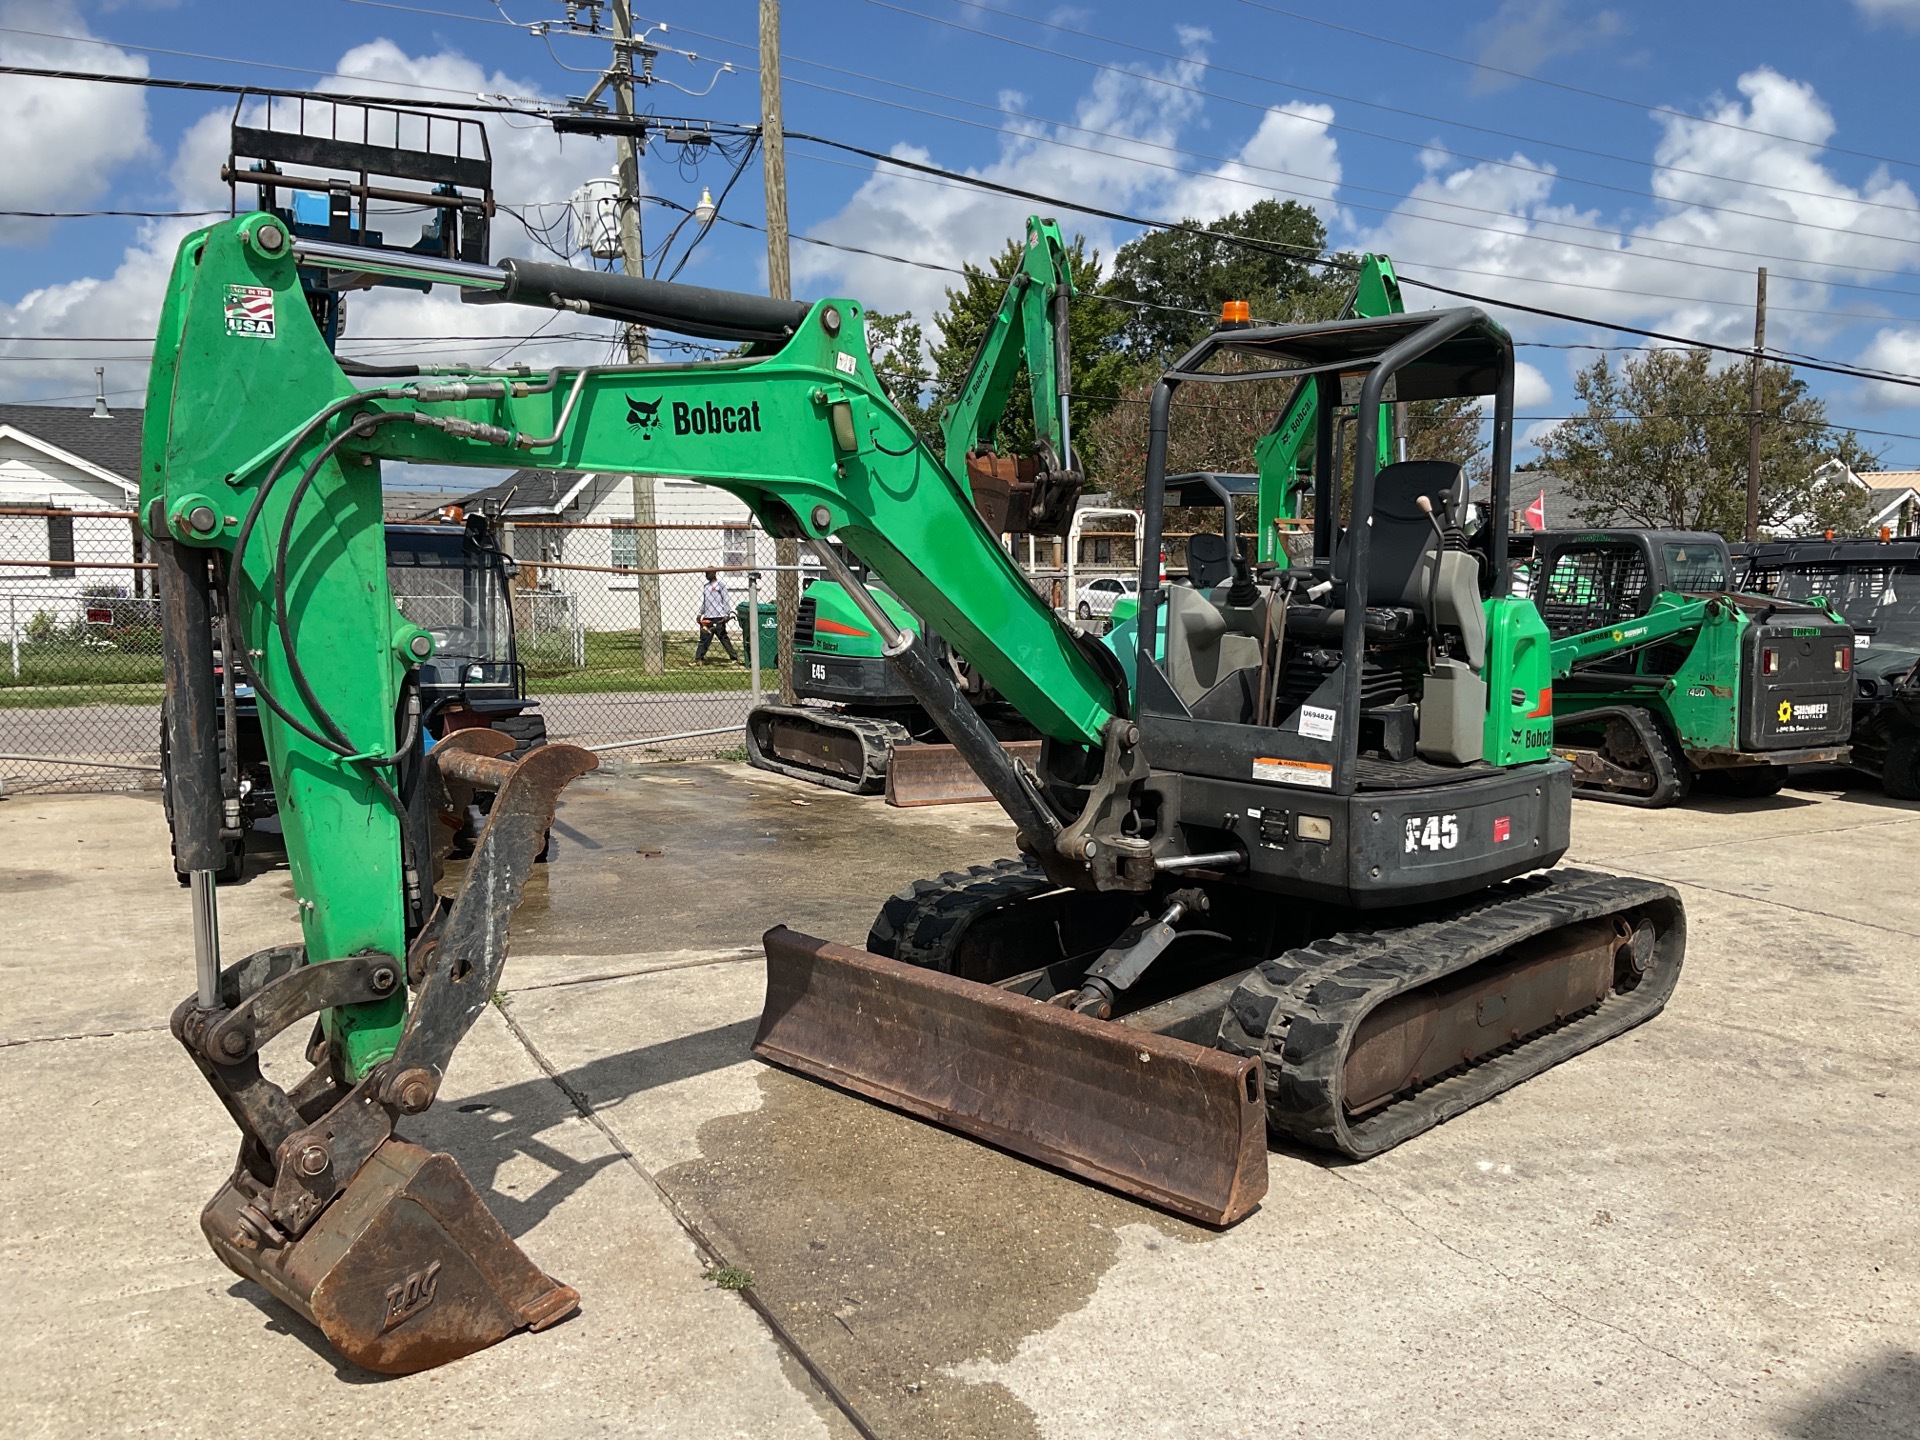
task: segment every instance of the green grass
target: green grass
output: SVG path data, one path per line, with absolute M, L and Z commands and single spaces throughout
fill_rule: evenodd
M 585 636 L 585 667 L 574 668 L 570 646 L 549 637 L 521 647 L 533 695 L 570 695 L 601 692 L 684 693 L 747 691 L 751 680 L 744 664 L 728 660 L 716 643 L 703 664 L 693 660 L 697 637 L 690 633 L 669 633 L 665 638 L 662 673 L 646 673 L 639 633 L 588 631 Z M 161 657 L 106 649 L 90 649 L 63 643 L 22 645 L 20 676 L 12 676 L 10 651 L 0 648 L 0 708 L 56 708 L 108 704 L 157 705 L 165 692 Z M 763 683 L 772 688 L 775 682 L 769 654 Z M 732 635 L 737 653 L 746 654 L 740 638 Z
M 157 653 L 141 653 L 112 648 L 89 648 L 64 639 L 20 645 L 18 675 L 14 674 L 12 646 L 0 647 L 0 708 L 56 708 L 106 704 L 157 704 L 164 690 L 163 662 Z
M 737 1266 L 729 1265 L 708 1270 L 704 1276 L 722 1290 L 739 1291 L 750 1288 L 753 1284 L 753 1277 L 751 1273 Z
M 665 636 L 662 673 L 652 674 L 646 672 L 640 634 L 631 631 L 585 632 L 585 667 L 574 668 L 570 649 L 557 644 L 523 644 L 521 654 L 528 668 L 529 688 L 535 695 L 558 695 L 603 692 L 683 693 L 750 689 L 750 675 L 744 664 L 728 660 L 717 643 L 710 647 L 706 663 L 696 664 L 693 658 L 697 637 L 688 633 L 670 633 Z M 733 637 L 736 651 L 745 654 L 738 637 Z

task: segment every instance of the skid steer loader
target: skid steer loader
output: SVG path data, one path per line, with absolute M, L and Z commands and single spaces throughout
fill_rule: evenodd
M 1163 377 L 1152 397 L 1133 677 L 1112 650 L 1060 622 L 982 521 L 967 485 L 917 439 L 874 375 L 858 301 L 789 302 L 514 260 L 490 266 L 299 237 L 264 212 L 215 225 L 184 240 L 164 299 L 147 411 L 140 506 L 160 564 L 180 851 L 192 874 L 198 987 L 175 1011 L 172 1029 L 243 1132 L 239 1159 L 201 1220 L 216 1253 L 314 1321 L 343 1356 L 379 1371 L 416 1371 L 566 1316 L 579 1298 L 519 1251 L 453 1164 L 398 1137 L 396 1127 L 434 1102 L 457 1044 L 501 979 L 510 917 L 559 793 L 594 757 L 553 742 L 512 763 L 491 731 L 460 731 L 420 758 L 416 673 L 435 641 L 393 609 L 376 501 L 381 461 L 686 474 L 740 496 L 771 531 L 804 542 L 873 626 L 896 672 L 1014 822 L 1018 853 L 997 865 L 912 886 L 884 904 L 862 949 L 773 927 L 756 1054 L 1196 1219 L 1228 1225 L 1265 1193 L 1268 1133 L 1369 1157 L 1657 1014 L 1681 972 L 1686 921 L 1676 892 L 1653 881 L 1553 868 L 1568 846 L 1572 771 L 1552 754 L 1549 635 L 1530 603 L 1511 597 L 1505 527 L 1515 368 L 1510 337 L 1478 309 L 1212 332 Z M 357 385 L 329 352 L 301 293 L 300 268 L 401 272 L 485 301 L 569 310 L 752 346 L 743 357 L 708 363 L 386 374 Z M 1288 570 L 1233 560 L 1212 588 L 1160 583 L 1169 411 L 1175 390 L 1281 378 L 1316 390 L 1311 557 Z M 208 616 L 210 589 L 225 594 L 253 670 L 300 912 L 301 939 L 223 964 L 210 870 L 219 862 L 218 766 Z M 1469 540 L 1458 466 L 1376 462 L 1383 404 L 1459 395 L 1493 400 L 1493 523 Z M 1044 739 L 1035 765 L 1011 758 L 957 688 L 827 542 L 836 538 L 971 663 Z M 461 885 L 435 900 L 437 848 L 424 819 L 479 788 L 497 795 Z M 304 1079 L 282 1086 L 260 1069 L 262 1046 L 315 1017 Z M 1358 415 L 1353 481 L 1332 463 L 1335 412 Z

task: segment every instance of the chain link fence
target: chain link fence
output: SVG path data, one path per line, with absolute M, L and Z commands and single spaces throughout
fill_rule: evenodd
M 516 563 L 507 594 L 527 693 L 538 701 L 550 736 L 648 758 L 743 757 L 746 713 L 762 696 L 779 696 L 775 542 L 754 523 L 656 523 L 510 519 L 500 541 Z M 157 784 L 163 670 L 152 567 L 132 511 L 0 508 L 0 761 L 0 784 L 7 792 L 147 788 Z M 1111 519 L 1078 534 L 1071 567 L 1064 541 L 1015 542 L 1014 553 L 1039 593 L 1064 616 L 1076 615 L 1099 632 L 1115 597 L 1138 573 L 1137 530 Z M 416 593 L 424 571 L 394 568 L 395 593 L 415 621 L 435 627 L 451 597 Z
M 517 645 L 530 693 L 539 699 L 550 735 L 588 745 L 611 745 L 672 756 L 744 754 L 744 719 L 759 694 L 778 691 L 773 584 L 775 542 L 754 524 L 661 524 L 626 521 L 578 522 L 535 520 L 510 523 L 505 543 L 518 565 L 511 590 Z M 752 618 L 759 616 L 759 675 L 748 664 L 755 645 Z
M 159 711 L 164 681 L 153 570 L 133 511 L 0 506 L 0 745 L 0 782 L 7 790 L 140 788 L 158 783 Z

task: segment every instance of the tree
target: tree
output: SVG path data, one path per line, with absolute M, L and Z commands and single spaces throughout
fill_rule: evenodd
M 1114 408 L 1133 368 L 1117 347 L 1116 339 L 1126 313 L 1100 299 L 1103 288 L 1099 255 L 1086 252 L 1084 237 L 1074 236 L 1067 258 L 1077 294 L 1069 306 L 1070 386 L 1074 447 L 1088 476 L 1098 475 L 1104 460 L 1091 423 Z M 974 357 L 992 325 L 1008 283 L 1019 267 L 1024 247 L 1011 240 L 987 269 L 967 263 L 962 284 L 946 291 L 946 304 L 937 318 L 941 339 L 932 351 L 934 370 L 927 409 L 934 417 L 960 393 Z M 1031 391 L 1022 362 L 995 440 L 1001 448 L 1015 452 L 1030 449 L 1034 443 Z
M 1736 537 L 1745 535 L 1750 370 L 1744 362 L 1715 368 L 1709 351 L 1661 348 L 1630 358 L 1616 371 L 1604 355 L 1577 376 L 1574 390 L 1586 413 L 1557 425 L 1538 442 L 1544 467 L 1564 477 L 1580 506 L 1576 516 L 1583 524 L 1608 523 L 1618 516 L 1647 527 L 1718 531 Z M 1762 454 L 1759 514 L 1762 531 L 1778 535 L 1858 531 L 1867 519 L 1866 496 L 1849 486 L 1828 484 L 1814 475 L 1825 460 L 1837 457 L 1857 471 L 1875 468 L 1879 460 L 1852 431 L 1832 426 L 1823 403 L 1786 364 L 1766 364 L 1762 372 Z
M 926 348 L 922 327 L 909 312 L 882 313 L 870 311 L 867 316 L 868 351 L 878 380 L 892 402 L 923 440 L 938 446 L 940 435 L 937 418 L 925 400 L 931 377 L 926 368 Z
M 1110 293 L 1129 305 L 1120 337 L 1128 353 L 1143 364 L 1162 368 L 1214 326 L 1224 300 L 1246 300 L 1257 318 L 1282 321 L 1331 317 L 1347 294 L 1340 278 L 1327 279 L 1313 262 L 1322 256 L 1326 242 L 1325 227 L 1313 210 L 1296 202 L 1264 200 L 1210 224 L 1188 218 L 1179 230 L 1151 231 L 1123 245 L 1116 253 Z M 1258 247 L 1231 243 L 1232 239 L 1261 242 Z

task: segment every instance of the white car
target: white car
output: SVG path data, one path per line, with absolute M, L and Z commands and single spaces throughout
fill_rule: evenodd
M 1082 622 L 1097 617 L 1111 618 L 1117 601 L 1124 597 L 1138 597 L 1138 579 L 1132 578 L 1102 577 L 1082 585 L 1076 607 L 1076 615 Z

